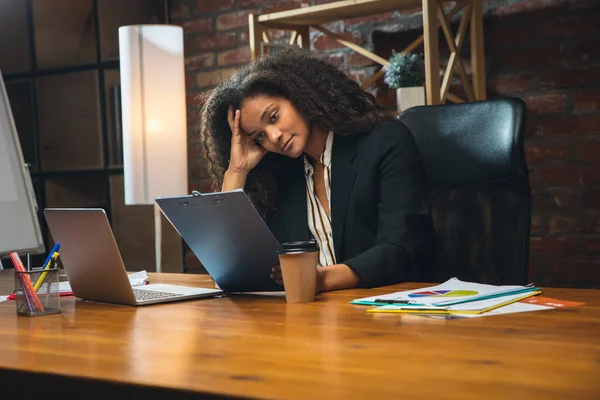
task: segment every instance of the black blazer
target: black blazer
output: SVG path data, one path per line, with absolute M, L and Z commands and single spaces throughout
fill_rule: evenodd
M 362 287 L 381 286 L 419 278 L 427 260 L 427 245 L 433 231 L 430 213 L 430 194 L 422 161 L 411 132 L 400 121 L 378 125 L 369 132 L 350 136 L 336 135 L 333 142 L 331 181 L 331 207 L 333 238 L 336 261 L 347 265 L 355 271 L 360 278 Z M 268 220 L 268 224 L 279 242 L 306 240 L 310 238 L 303 162 L 301 158 L 286 161 L 285 172 L 277 180 L 279 189 L 276 215 Z

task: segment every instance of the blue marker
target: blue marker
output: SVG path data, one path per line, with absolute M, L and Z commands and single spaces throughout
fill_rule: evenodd
M 47 264 L 51 261 L 52 257 L 52 255 L 60 249 L 60 243 L 58 242 L 56 242 L 53 248 L 48 255 L 43 265 L 44 270 L 45 269 Z

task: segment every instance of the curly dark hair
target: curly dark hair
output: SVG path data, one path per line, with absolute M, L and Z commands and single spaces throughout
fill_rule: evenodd
M 332 130 L 338 135 L 349 135 L 370 130 L 375 124 L 394 120 L 396 114 L 377 104 L 373 95 L 362 89 L 358 83 L 326 61 L 311 55 L 307 51 L 285 49 L 263 57 L 242 67 L 227 80 L 214 89 L 205 102 L 201 110 L 199 128 L 201 152 L 205 162 L 205 171 L 214 190 L 220 190 L 229 161 L 232 134 L 227 121 L 227 114 L 229 106 L 239 109 L 244 100 L 257 95 L 279 96 L 288 99 L 308 122 L 311 128 L 315 127 L 327 131 Z M 274 172 L 279 165 L 281 171 L 284 156 L 270 153 L 266 155 L 256 168 L 248 175 L 245 191 L 262 216 L 266 218 L 275 211 L 277 188 Z

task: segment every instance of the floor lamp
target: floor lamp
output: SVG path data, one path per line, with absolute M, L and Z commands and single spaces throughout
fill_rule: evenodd
M 137 25 L 119 27 L 120 71 L 123 137 L 124 192 L 126 205 L 154 205 L 156 271 L 161 273 L 161 213 L 154 201 L 156 197 L 184 195 L 188 193 L 187 131 L 183 43 L 183 30 L 180 26 L 162 25 Z

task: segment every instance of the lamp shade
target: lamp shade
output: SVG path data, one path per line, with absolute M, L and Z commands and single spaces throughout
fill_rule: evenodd
M 167 197 L 187 194 L 188 189 L 187 152 L 187 132 L 183 42 L 183 30 L 180 26 L 160 25 L 137 25 L 119 27 L 119 41 L 123 142 L 124 181 L 125 187 L 125 205 L 154 204 L 155 197 Z

